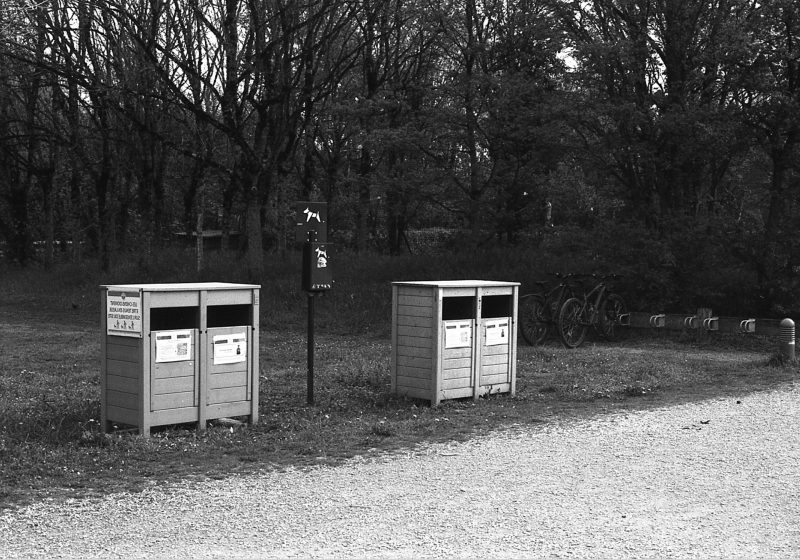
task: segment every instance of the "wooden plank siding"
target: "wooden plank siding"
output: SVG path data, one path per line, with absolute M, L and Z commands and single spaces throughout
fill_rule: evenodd
M 424 377 L 399 376 L 397 381 L 398 383 L 398 387 L 421 389 L 430 390 L 431 384 L 431 379 L 429 374 Z
M 182 392 L 159 394 L 151 394 L 151 411 L 157 411 L 169 409 L 173 409 L 190 407 L 194 407 L 195 398 L 193 391 L 182 391 Z
M 199 404 L 199 391 L 196 355 L 199 331 L 194 328 L 191 332 L 191 342 L 187 355 L 194 358 L 183 361 L 157 362 L 157 332 L 153 332 L 150 340 L 151 356 L 153 360 L 150 370 L 150 412 L 182 408 L 196 408 Z
M 121 424 L 133 426 L 137 425 L 139 414 L 138 409 L 132 409 L 108 405 L 106 420 Z
M 509 383 L 511 374 L 511 358 L 510 360 L 511 345 L 507 342 L 506 344 L 488 345 L 484 345 L 482 349 L 479 385 L 480 387 Z
M 429 367 L 415 367 L 406 365 L 402 367 L 402 364 L 397 377 L 405 377 L 417 379 L 429 379 L 431 376 L 431 371 Z
M 473 386 L 464 388 L 446 389 L 442 389 L 440 393 L 440 400 L 452 399 L 465 398 L 473 397 L 475 393 Z
M 419 295 L 409 295 L 401 293 L 398 297 L 398 307 L 404 311 L 399 314 L 407 314 L 411 316 L 431 316 L 433 311 L 432 306 L 433 298 L 428 295 L 423 296 Z
M 235 402 L 217 403 L 209 403 L 206 407 L 205 405 L 207 419 L 214 419 L 226 417 L 244 416 L 252 413 L 251 402 L 245 401 L 233 401 Z
M 136 379 L 140 377 L 141 364 L 138 362 L 132 362 L 110 359 L 106 359 L 106 366 L 107 374 Z
M 126 339 L 113 336 L 108 336 L 106 356 L 106 359 L 136 364 L 141 364 L 141 344 L 127 344 L 119 343 L 116 339 Z M 141 343 L 140 339 L 130 338 L 133 340 Z
M 139 409 L 139 402 L 138 395 L 133 393 L 123 392 L 115 390 L 107 389 L 106 394 L 106 398 L 109 409 L 116 408 L 122 408 L 135 411 Z
M 413 332 L 418 328 L 430 328 L 432 320 L 432 317 L 428 316 L 424 316 L 407 314 L 398 314 L 396 320 L 397 326 L 407 327 L 404 331 Z
M 155 426 L 162 425 L 182 423 L 188 423 L 197 421 L 197 408 L 193 406 L 186 407 L 174 408 L 153 411 L 150 413 L 151 421 L 151 425 Z
M 163 379 L 153 379 L 151 391 L 151 396 L 160 395 L 164 395 L 175 394 L 184 392 L 194 394 L 196 385 L 194 375 L 189 376 L 165 378 Z
M 219 372 L 214 372 L 209 374 L 208 395 L 208 404 L 214 404 L 244 401 L 247 399 L 247 385 L 248 377 L 246 369 L 244 370 L 235 370 Z
M 105 410 L 106 419 L 127 424 L 136 424 L 140 405 L 140 390 L 142 359 L 142 339 L 117 336 L 111 336 L 105 335 L 105 347 L 106 351 L 104 372 L 105 376 L 104 390 Z
M 106 386 L 107 390 L 112 390 L 117 392 L 136 395 L 138 392 L 138 379 L 134 377 L 116 375 L 112 374 L 108 374 L 106 378 Z
M 473 386 L 473 360 L 472 349 L 469 347 L 458 348 L 442 349 L 441 390 L 449 390 L 463 388 L 468 388 Z
M 254 356 L 250 355 L 242 362 L 214 364 L 214 337 L 221 335 L 245 335 L 247 347 L 252 348 L 252 335 L 249 329 L 235 326 L 227 327 L 210 328 L 207 337 L 207 348 L 208 362 L 206 382 L 207 405 L 223 405 L 247 401 L 251 395 L 250 372 Z M 217 411 L 222 410 L 222 407 L 216 407 Z
M 246 386 L 237 386 L 232 387 L 213 389 L 209 389 L 208 394 L 208 404 L 218 404 L 245 401 L 246 399 Z
M 427 398 L 430 393 L 434 362 L 432 335 L 433 331 L 433 295 L 430 289 L 402 286 L 395 288 L 393 306 L 393 384 L 396 392 L 412 397 Z
M 489 355 L 483 354 L 481 361 L 483 367 L 500 364 L 508 366 L 509 361 L 509 357 L 508 352 L 504 354 L 495 354 Z
M 210 282 L 188 284 L 139 284 L 124 286 L 101 286 L 101 309 L 105 309 L 109 290 L 138 291 L 141 297 L 141 337 L 104 335 L 101 339 L 101 421 L 107 433 L 115 422 L 138 427 L 141 435 L 148 437 L 152 426 L 179 423 L 196 422 L 199 429 L 204 429 L 208 418 L 248 416 L 252 425 L 258 421 L 258 328 L 259 286 Z M 247 333 L 247 353 L 242 363 L 213 365 L 212 335 L 221 332 Z M 167 330 L 192 330 L 192 344 L 188 360 L 159 362 L 155 333 Z M 217 309 L 210 324 L 208 306 L 237 306 L 231 309 Z M 101 315 L 101 331 L 107 332 L 107 313 Z M 153 310 L 158 310 L 158 320 L 150 319 Z M 176 358 L 168 349 L 164 359 Z
M 485 393 L 514 390 L 516 349 L 516 324 L 518 284 L 513 282 L 500 282 L 453 280 L 452 281 L 396 282 L 392 283 L 392 389 L 397 393 L 429 400 L 434 406 L 444 399 L 470 397 L 476 398 Z M 467 347 L 446 348 L 445 323 L 443 309 L 449 300 L 448 318 L 461 321 L 470 320 L 472 329 L 471 340 Z M 503 343 L 487 345 L 485 321 L 505 319 L 508 312 L 508 340 Z M 450 301 L 454 297 L 474 297 L 473 316 L 467 316 L 468 301 Z M 484 301 L 486 296 L 502 298 Z M 501 341 L 491 336 L 491 342 Z
M 509 378 L 508 371 L 504 370 L 498 374 L 492 375 L 485 372 L 481 376 L 481 386 L 485 387 L 490 386 L 501 384 L 506 384 L 509 382 Z

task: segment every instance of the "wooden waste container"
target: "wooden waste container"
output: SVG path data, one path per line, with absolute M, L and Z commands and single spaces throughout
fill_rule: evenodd
M 476 398 L 489 393 L 508 392 L 515 393 L 516 373 L 517 306 L 519 283 L 477 280 L 393 282 L 393 291 L 391 368 L 393 392 L 415 398 L 430 400 L 434 405 L 445 399 L 471 397 Z
M 210 419 L 247 416 L 252 425 L 258 422 L 258 397 L 259 363 L 258 358 L 259 286 L 227 283 L 177 283 L 173 284 L 134 284 L 101 286 L 101 424 L 106 433 L 114 423 L 136 427 L 143 436 L 149 436 L 151 426 L 195 422 L 203 430 Z

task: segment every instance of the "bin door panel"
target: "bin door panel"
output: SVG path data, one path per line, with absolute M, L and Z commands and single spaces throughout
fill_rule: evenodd
M 511 351 L 510 318 L 500 318 L 483 320 L 481 341 L 482 345 L 481 351 L 480 386 L 488 386 L 509 383 L 511 379 Z
M 473 387 L 473 350 L 474 320 L 455 320 L 453 321 L 443 321 L 441 352 L 441 384 L 442 390 L 450 390 L 468 388 Z
M 196 355 L 198 331 L 194 329 L 187 330 L 153 331 L 151 337 L 151 355 L 153 359 L 150 382 L 150 411 L 160 411 L 180 408 L 195 407 L 199 406 L 199 395 L 198 372 Z
M 241 371 L 233 371 L 213 373 L 209 374 L 209 395 L 208 404 L 223 403 L 237 401 L 242 401 L 247 399 L 247 381 L 248 375 L 246 370 Z
M 208 362 L 207 366 L 208 380 L 207 403 L 212 404 L 246 401 L 251 398 L 251 368 L 250 363 L 251 357 L 251 334 L 249 326 L 239 326 L 235 327 L 208 328 Z

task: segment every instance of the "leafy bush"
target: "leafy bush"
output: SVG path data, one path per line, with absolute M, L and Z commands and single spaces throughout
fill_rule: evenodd
M 691 312 L 700 307 L 710 307 L 721 314 L 779 318 L 795 310 L 793 286 L 776 283 L 769 292 L 759 292 L 756 276 L 747 262 L 752 238 L 724 221 L 710 222 L 702 227 L 677 220 L 664 228 L 670 234 L 649 230 L 635 223 L 596 220 L 591 229 L 568 226 L 553 228 L 514 245 L 499 243 L 477 245 L 450 231 L 430 243 L 437 248 L 426 253 L 392 256 L 344 251 L 332 253 L 334 285 L 316 304 L 316 320 L 320 328 L 334 332 L 388 335 L 391 315 L 391 282 L 406 280 L 484 279 L 522 282 L 522 293 L 536 289 L 534 281 L 551 279 L 552 272 L 615 273 L 621 276 L 614 286 L 634 310 L 661 312 Z M 100 284 L 210 281 L 247 282 L 247 268 L 240 252 L 206 251 L 204 269 L 198 274 L 193 249 L 168 247 L 154 254 L 119 259 L 111 272 L 101 275 L 93 263 L 62 263 L 52 270 L 0 268 L 9 302 L 28 299 L 32 308 L 46 308 L 52 312 L 71 312 L 77 309 L 88 309 L 91 320 L 97 320 L 99 300 L 97 289 Z M 268 252 L 261 284 L 261 323 L 266 329 L 305 328 L 307 297 L 300 287 L 300 251 Z

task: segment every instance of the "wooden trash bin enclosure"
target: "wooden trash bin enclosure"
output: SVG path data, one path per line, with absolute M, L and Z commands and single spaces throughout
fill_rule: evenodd
M 221 418 L 247 416 L 252 425 L 258 422 L 258 394 L 259 364 L 258 360 L 259 286 L 227 283 L 178 283 L 174 284 L 134 284 L 101 286 L 101 425 L 106 433 L 114 423 L 138 427 L 140 434 L 148 437 L 152 426 L 196 422 L 199 429 L 204 429 L 208 420 Z
M 515 393 L 516 376 L 517 310 L 519 283 L 476 280 L 393 282 L 393 292 L 391 368 L 392 367 L 392 392 L 410 397 L 430 400 L 434 405 L 445 399 L 470 397 L 477 398 L 488 393 L 506 392 Z

